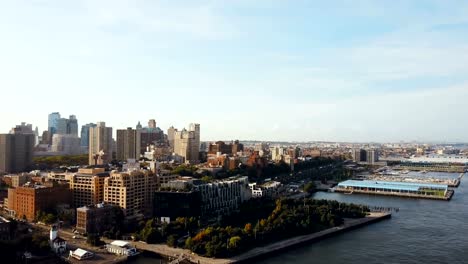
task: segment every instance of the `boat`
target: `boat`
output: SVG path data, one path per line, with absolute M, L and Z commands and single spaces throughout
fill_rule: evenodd
M 407 170 L 403 170 L 402 172 L 401 170 L 401 174 L 407 174 L 411 171 Z
M 420 173 L 424 174 L 429 173 L 425 170 L 421 171 Z

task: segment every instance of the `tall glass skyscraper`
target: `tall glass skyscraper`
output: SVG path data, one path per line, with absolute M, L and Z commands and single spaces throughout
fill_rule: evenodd
M 48 120 L 48 130 L 50 135 L 51 133 L 51 136 L 57 132 L 58 122 L 58 121 L 60 118 L 60 113 L 58 112 L 54 112 L 50 114 L 49 113 Z

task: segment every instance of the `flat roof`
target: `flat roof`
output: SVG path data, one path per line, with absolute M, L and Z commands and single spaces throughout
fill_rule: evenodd
M 419 183 L 407 182 L 403 182 L 381 181 L 377 181 L 365 180 L 361 181 L 357 180 L 348 180 L 337 184 L 341 187 L 346 187 L 350 186 L 350 187 L 373 188 L 378 188 L 382 189 L 383 188 L 393 190 L 400 190 L 417 191 L 422 188 L 438 189 L 442 189 L 444 190 L 448 189 L 448 185 L 438 184 Z
M 120 240 L 115 240 L 117 241 L 114 241 L 110 244 L 112 245 L 120 247 L 124 247 L 130 244 L 129 243 L 129 242 L 124 241 Z

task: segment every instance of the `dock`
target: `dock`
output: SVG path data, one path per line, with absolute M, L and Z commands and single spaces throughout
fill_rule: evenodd
M 350 194 L 356 193 L 359 194 L 367 194 L 389 196 L 394 196 L 412 198 L 417 198 L 450 201 L 454 194 L 453 189 L 448 189 L 448 185 L 423 183 L 394 181 L 361 180 L 348 180 L 338 184 L 334 189 L 335 192 L 340 192 Z

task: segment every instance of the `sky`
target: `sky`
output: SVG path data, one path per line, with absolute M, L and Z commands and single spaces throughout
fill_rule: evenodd
M 76 115 L 80 126 L 86 123 L 104 121 L 115 129 L 144 124 L 153 117 L 164 131 L 171 125 L 182 129 L 192 122 L 201 123 L 201 140 L 234 139 L 249 140 L 390 142 L 411 141 L 468 142 L 468 2 L 443 0 L 427 1 L 383 1 L 221 0 L 201 1 L 79 0 L 74 1 L 48 0 L 0 0 L 0 133 L 6 133 L 12 127 L 23 121 L 39 127 L 40 131 L 47 129 L 47 114 L 59 111 L 63 116 Z

